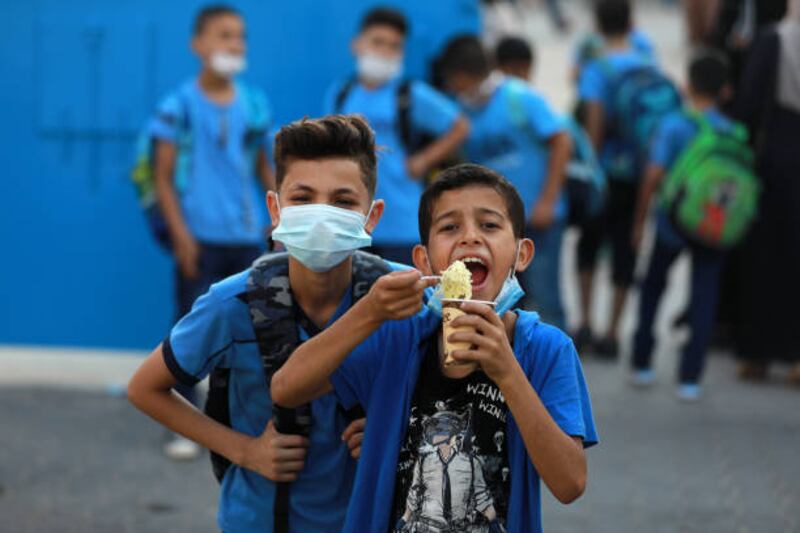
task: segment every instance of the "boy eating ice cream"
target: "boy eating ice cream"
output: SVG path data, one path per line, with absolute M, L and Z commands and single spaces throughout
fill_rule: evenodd
M 540 477 L 558 500 L 567 504 L 580 496 L 586 486 L 587 470 L 584 448 L 597 442 L 588 394 L 575 348 L 565 333 L 540 321 L 537 314 L 512 309 L 522 295 L 514 273 L 525 269 L 533 258 L 533 241 L 523 238 L 524 209 L 518 193 L 505 178 L 479 165 L 460 165 L 444 171 L 422 196 L 419 213 L 421 244 L 414 248 L 413 259 L 418 270 L 392 273 L 379 279 L 368 294 L 327 330 L 298 348 L 272 380 L 273 401 L 289 406 L 308 401 L 333 389 L 343 405 L 363 404 L 370 420 L 343 531 L 402 531 L 541 532 Z M 440 274 L 457 259 L 470 271 L 472 299 L 495 303 L 464 302 L 460 307 L 467 315 L 456 318 L 451 325 L 472 329 L 451 334 L 446 341 L 467 343 L 469 347 L 451 352 L 455 361 L 478 365 L 444 365 L 441 318 L 434 304 L 422 310 L 423 276 Z

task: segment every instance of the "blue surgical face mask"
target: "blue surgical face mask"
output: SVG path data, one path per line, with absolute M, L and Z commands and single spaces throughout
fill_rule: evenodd
M 502 317 L 506 312 L 510 311 L 525 294 L 515 274 L 515 268 L 513 265 L 508 276 L 505 280 L 495 300 L 495 312 Z M 428 299 L 426 304 L 427 308 L 439 316 L 442 316 L 442 292 L 440 286 Z M 517 250 L 514 266 L 517 263 L 521 247 L 520 243 Z
M 280 209 L 280 221 L 278 226 L 272 233 L 273 239 L 282 243 L 289 254 L 309 269 L 316 272 L 327 272 L 351 256 L 355 250 L 371 245 L 372 239 L 364 227 L 368 217 L 355 211 L 335 207 L 325 204 L 306 204 L 308 205 L 290 206 Z

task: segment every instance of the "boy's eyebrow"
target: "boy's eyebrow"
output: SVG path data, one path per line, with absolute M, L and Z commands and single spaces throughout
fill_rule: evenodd
M 296 190 L 304 192 L 316 192 L 316 190 L 312 187 L 311 186 L 300 183 L 296 183 L 291 186 L 290 190 Z
M 483 207 L 479 207 L 478 210 L 481 214 L 488 214 L 500 217 L 501 218 L 505 218 L 504 214 L 496 210 L 489 208 Z
M 341 187 L 334 190 L 334 194 L 357 194 L 358 191 L 350 187 Z
M 455 209 L 448 211 L 437 216 L 433 221 L 434 224 L 445 218 L 452 216 L 454 216 L 458 211 L 458 209 Z

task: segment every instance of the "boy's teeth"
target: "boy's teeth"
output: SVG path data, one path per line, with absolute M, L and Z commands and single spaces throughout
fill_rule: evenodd
M 481 259 L 476 257 L 469 257 L 461 259 L 464 263 L 471 262 L 476 262 L 483 265 L 484 263 L 485 262 Z

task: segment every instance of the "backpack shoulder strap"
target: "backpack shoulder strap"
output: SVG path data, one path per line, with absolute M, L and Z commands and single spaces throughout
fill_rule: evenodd
M 299 343 L 294 310 L 294 303 L 289 282 L 288 267 L 288 254 L 284 252 L 265 255 L 254 263 L 247 281 L 246 298 L 252 323 L 263 365 L 268 387 L 273 375 L 288 358 Z
M 337 114 L 342 112 L 345 102 L 357 82 L 356 76 L 352 76 L 345 81 L 339 89 L 334 100 L 334 105 L 333 112 Z
M 412 98 L 412 82 L 408 79 L 403 79 L 399 85 L 397 91 L 397 117 L 400 139 L 407 152 L 411 152 L 414 148 L 413 135 L 413 130 L 411 122 Z
M 353 277 L 352 286 L 353 304 L 366 294 L 378 278 L 392 271 L 387 262 L 378 256 L 359 250 L 353 254 Z

